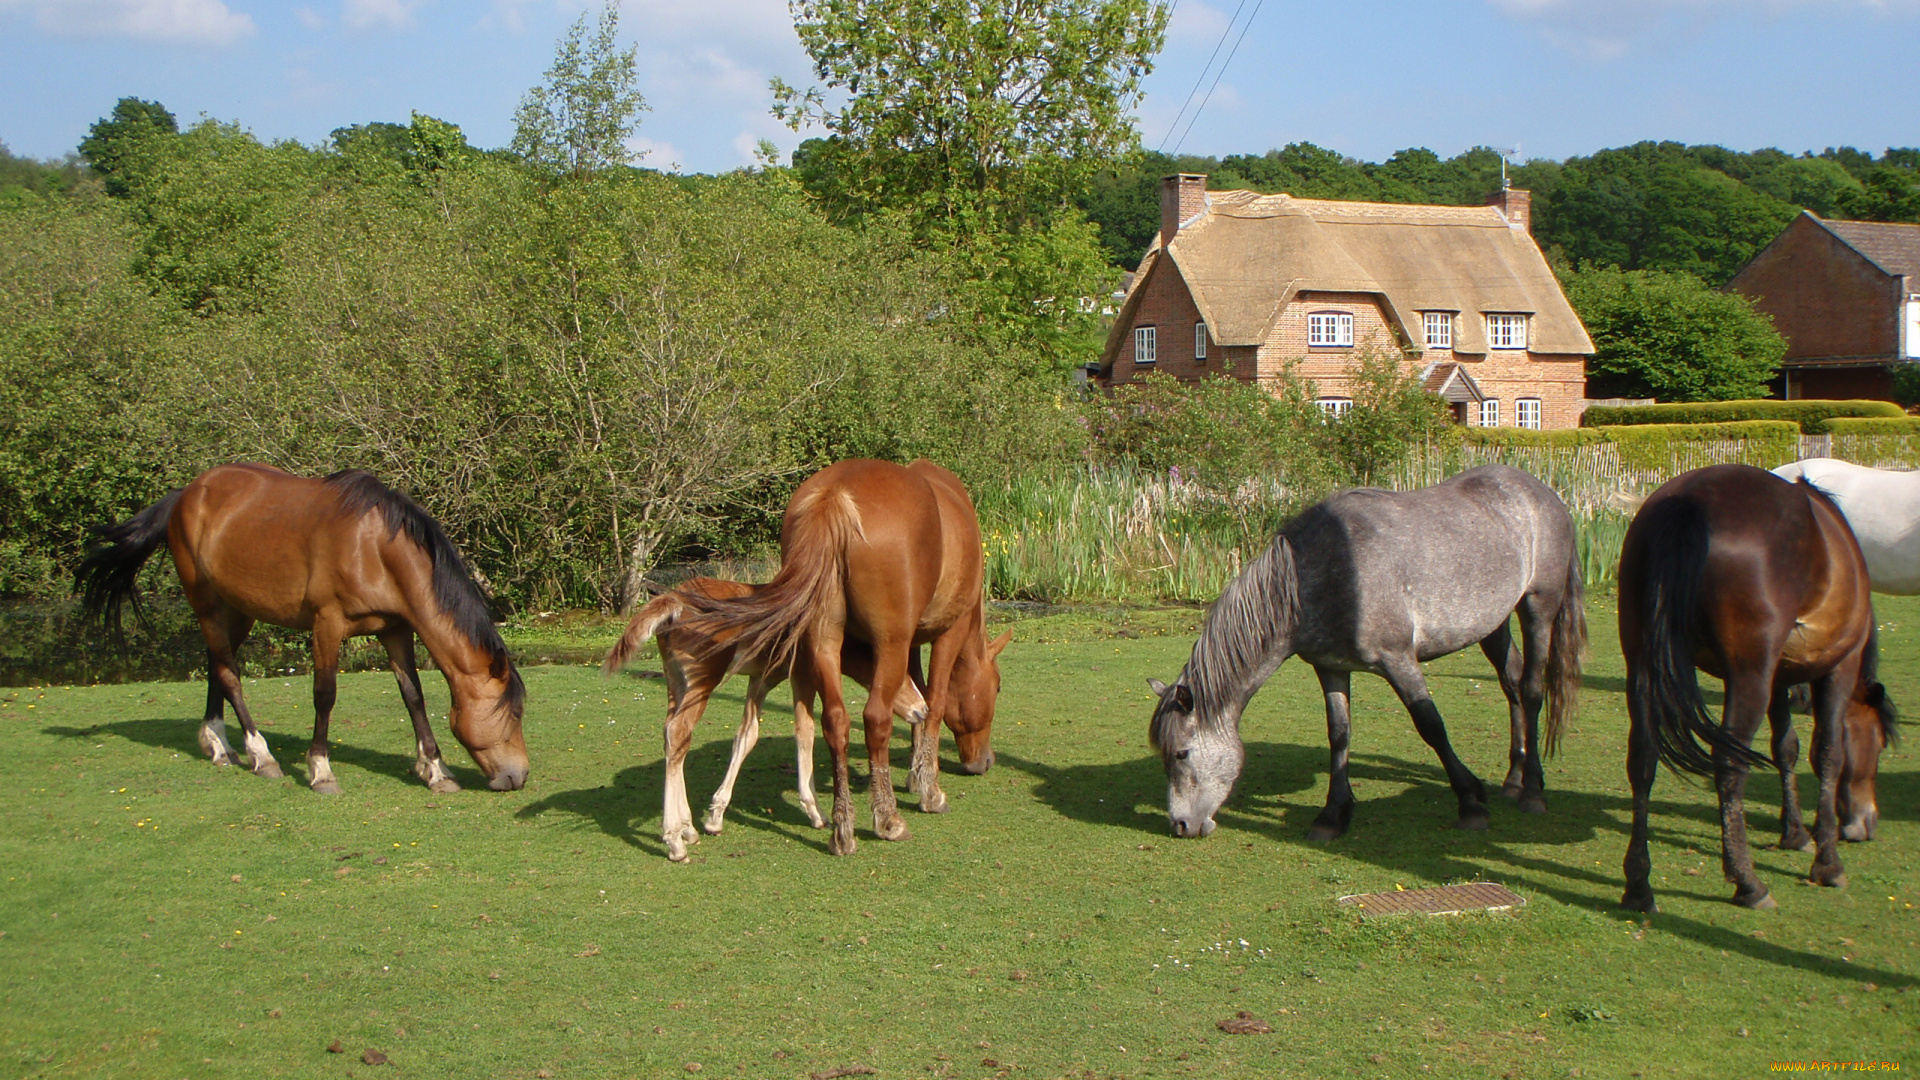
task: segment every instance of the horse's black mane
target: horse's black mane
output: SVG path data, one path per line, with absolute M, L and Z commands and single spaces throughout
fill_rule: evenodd
M 431 558 L 433 596 L 457 631 L 488 653 L 492 675 L 509 679 L 509 690 L 501 704 L 519 713 L 525 688 L 509 657 L 508 650 L 493 621 L 489 605 L 455 547 L 436 520 L 411 498 L 388 487 L 373 475 L 361 470 L 345 470 L 326 476 L 324 482 L 335 490 L 343 509 L 350 514 L 378 510 L 393 535 L 403 533 Z
M 1298 579 L 1292 544 L 1284 530 L 1262 554 L 1249 563 L 1229 584 L 1209 610 L 1190 659 L 1179 680 L 1190 688 L 1196 716 L 1205 731 L 1226 731 L 1230 721 L 1219 703 L 1239 698 L 1242 706 L 1250 676 L 1271 653 L 1277 640 L 1291 634 L 1299 619 Z M 1166 728 L 1173 714 L 1162 702 L 1151 719 L 1149 739 L 1156 748 L 1168 745 Z

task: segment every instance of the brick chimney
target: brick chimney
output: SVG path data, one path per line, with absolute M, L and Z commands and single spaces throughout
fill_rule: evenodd
M 1176 174 L 1162 179 L 1160 190 L 1161 224 L 1160 237 L 1162 249 L 1171 243 L 1182 225 L 1190 222 L 1206 211 L 1206 174 Z
M 1492 206 L 1499 210 L 1510 226 L 1530 234 L 1531 226 L 1530 191 L 1504 187 L 1489 198 L 1486 205 Z

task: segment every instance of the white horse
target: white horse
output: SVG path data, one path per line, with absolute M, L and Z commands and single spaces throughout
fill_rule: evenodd
M 1864 556 L 1873 592 L 1897 595 L 1920 595 L 1920 472 L 1899 472 L 1874 469 L 1830 458 L 1813 458 L 1775 468 L 1772 472 L 1792 482 L 1804 477 L 1830 495 L 1848 521 Z

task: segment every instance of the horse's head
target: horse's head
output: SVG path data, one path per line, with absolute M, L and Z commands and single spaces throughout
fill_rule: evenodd
M 953 732 L 962 770 L 973 775 L 985 774 L 995 762 L 989 739 L 1001 682 L 997 658 L 1011 640 L 1012 633 L 1010 629 L 982 647 L 966 646 L 956 660 L 951 683 L 952 705 L 948 711 L 947 724 Z
M 488 779 L 490 788 L 501 792 L 523 788 L 530 770 L 530 760 L 522 729 L 525 687 L 517 671 L 509 661 L 504 668 L 504 677 L 490 672 L 460 680 L 468 685 L 455 687 L 450 712 L 451 730 Z
M 1880 754 L 1897 736 L 1897 714 L 1882 684 L 1875 682 L 1847 704 L 1843 722 L 1844 765 L 1838 791 L 1837 808 L 1843 838 L 1852 841 L 1872 840 L 1877 823 L 1877 773 Z
M 1208 835 L 1215 829 L 1214 815 L 1228 797 L 1244 764 L 1245 750 L 1231 726 L 1201 715 L 1184 671 L 1171 687 L 1152 678 L 1148 683 L 1159 699 L 1149 729 L 1150 742 L 1162 756 L 1169 782 L 1168 804 L 1171 829 L 1177 837 L 1200 837 Z

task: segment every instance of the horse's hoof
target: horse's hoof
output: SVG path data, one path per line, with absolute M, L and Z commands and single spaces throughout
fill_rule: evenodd
M 1508 799 L 1519 799 L 1523 793 L 1524 787 L 1523 782 L 1513 780 L 1509 780 L 1502 784 L 1501 794 Z
M 1535 795 L 1521 799 L 1518 806 L 1521 812 L 1531 814 L 1543 814 L 1547 812 L 1547 803 L 1543 796 Z
M 889 841 L 902 841 L 910 838 L 910 831 L 902 818 L 895 814 L 884 820 L 875 820 L 874 825 L 874 832 L 881 839 Z
M 1478 811 L 1471 811 L 1463 813 L 1456 822 L 1455 828 L 1464 831 L 1487 831 L 1490 826 L 1490 815 L 1483 809 Z
M 1652 890 L 1643 885 L 1638 887 L 1629 887 L 1621 901 L 1622 907 L 1650 915 L 1659 913 Z
M 1833 888 L 1845 888 L 1847 884 L 1847 878 L 1845 872 L 1838 869 L 1824 873 L 1816 869 L 1810 876 L 1809 880 L 1816 885 Z
M 829 852 L 836 856 L 851 856 L 857 851 L 857 842 L 848 829 L 844 835 L 837 827 L 829 840 Z
M 1769 891 L 1763 886 L 1757 892 L 1751 893 L 1737 892 L 1733 898 L 1734 904 L 1756 910 L 1771 910 L 1777 908 L 1777 901 L 1771 896 Z
M 724 828 L 724 811 L 717 811 L 710 814 L 703 823 L 703 830 L 710 835 L 718 835 L 722 833 Z
M 444 778 L 428 785 L 431 792 L 438 794 L 447 794 L 456 793 L 462 790 L 461 785 L 456 781 L 450 778 Z
M 262 763 L 253 766 L 252 771 L 258 776 L 270 779 L 276 779 L 283 778 L 285 774 L 276 762 L 270 759 Z
M 1323 843 L 1332 841 L 1343 835 L 1345 829 L 1339 826 L 1324 824 L 1316 822 L 1308 831 L 1307 838 L 1310 842 Z
M 317 794 L 326 795 L 338 795 L 342 793 L 342 789 L 337 781 L 328 780 L 311 785 L 311 789 Z
M 1783 836 L 1778 846 L 1781 851 L 1813 852 L 1816 846 L 1811 836 L 1803 832 L 1797 836 Z
M 684 846 L 676 846 L 669 843 L 668 848 L 667 856 L 671 862 L 678 863 L 686 863 L 690 861 L 690 857 Z
M 827 824 L 823 816 L 819 813 L 817 809 L 812 807 L 802 807 L 809 821 L 811 827 L 818 829 L 825 828 Z
M 942 790 L 935 788 L 931 793 L 923 796 L 920 805 L 920 809 L 923 813 L 942 814 L 947 813 L 950 808 L 947 798 Z

